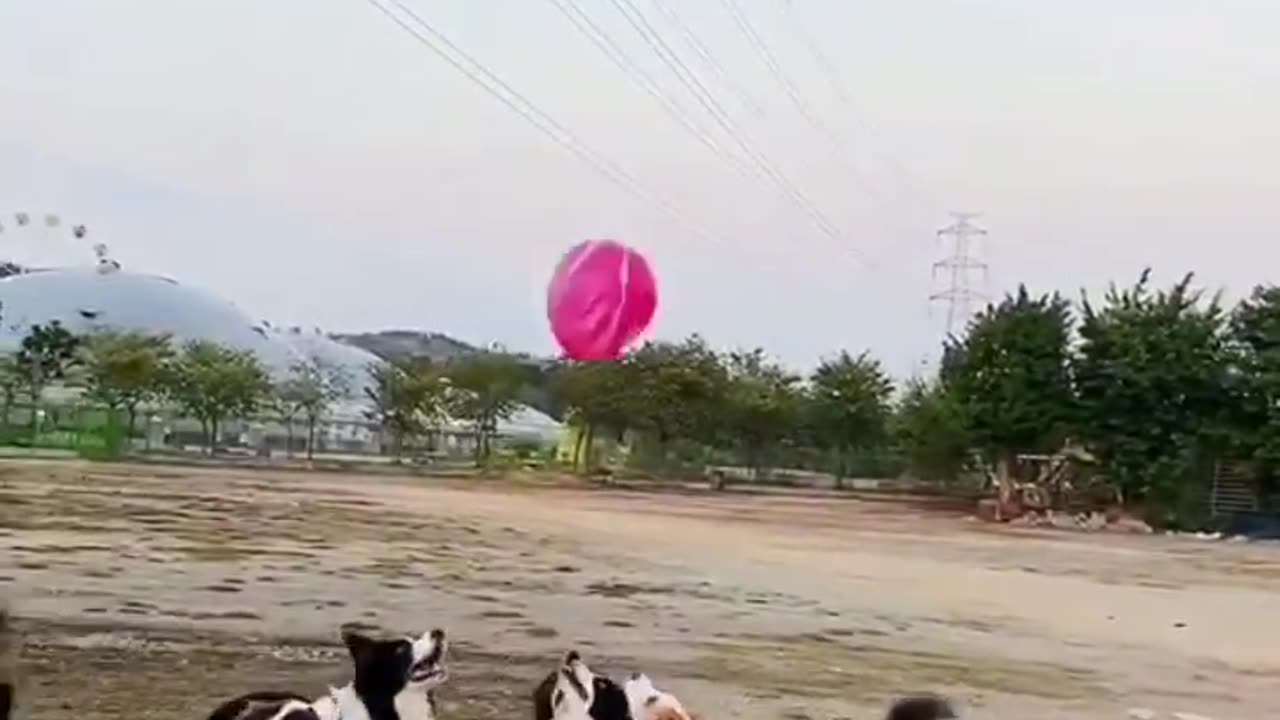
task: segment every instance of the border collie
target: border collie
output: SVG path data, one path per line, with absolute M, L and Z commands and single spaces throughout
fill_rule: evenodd
M 536 688 L 533 694 L 534 720 L 631 720 L 626 696 L 621 687 L 607 677 L 595 674 L 581 658 L 577 651 L 569 651 L 563 658 L 559 668 L 547 676 Z
M 633 720 L 691 720 L 691 717 L 680 702 L 674 695 L 658 690 L 647 675 L 638 672 L 632 674 L 624 684 L 624 693 L 628 703 L 629 710 Z
M 22 644 L 21 637 L 14 627 L 11 614 L 6 606 L 0 603 L 0 720 L 24 720 L 28 716 L 27 699 L 25 693 L 24 679 L 19 666 L 19 658 Z
M 435 715 L 434 689 L 443 683 L 448 676 L 444 663 L 447 646 L 444 630 L 436 629 L 415 638 L 373 639 L 353 629 L 344 629 L 342 635 L 354 667 L 354 680 L 341 688 L 330 690 L 329 694 L 314 700 L 289 692 L 258 692 L 242 695 L 221 705 L 209 716 L 209 720 L 433 720 Z

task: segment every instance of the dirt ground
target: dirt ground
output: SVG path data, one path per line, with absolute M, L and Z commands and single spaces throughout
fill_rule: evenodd
M 982 719 L 1123 718 L 1133 706 L 1235 720 L 1280 718 L 1280 546 L 1161 537 L 1115 537 L 1000 529 L 896 501 L 607 490 L 513 482 L 29 462 L 0 467 L 0 597 L 9 597 L 29 634 L 25 657 L 35 688 L 35 720 L 202 717 L 215 703 L 243 690 L 284 687 L 317 694 L 349 673 L 336 637 L 339 623 L 358 621 L 406 632 L 440 626 L 455 640 L 443 719 L 529 718 L 531 688 L 566 648 L 578 647 L 596 669 L 616 675 L 642 668 L 705 718 L 876 718 L 890 696 L 919 689 L 947 692 Z

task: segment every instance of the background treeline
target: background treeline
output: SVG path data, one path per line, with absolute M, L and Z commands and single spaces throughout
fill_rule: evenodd
M 902 473 L 941 483 L 969 479 L 997 484 L 1031 480 L 1019 457 L 1069 452 L 1092 461 L 1092 481 L 1105 483 L 1118 503 L 1141 509 L 1149 520 L 1163 526 L 1196 526 L 1205 520 L 1208 485 L 1216 462 L 1246 462 L 1263 503 L 1277 495 L 1276 472 L 1280 464 L 1280 287 L 1260 287 L 1232 309 L 1194 285 L 1191 275 L 1169 287 L 1153 287 L 1146 272 L 1135 284 L 1073 303 L 1056 293 L 1036 294 L 1022 287 L 977 314 L 963 335 L 946 340 L 936 376 L 894 385 L 874 357 L 841 353 L 802 377 L 770 361 L 761 351 L 716 354 L 697 336 L 680 343 L 650 343 L 618 364 L 567 366 L 558 371 L 555 394 L 570 419 L 597 434 L 640 436 L 660 461 L 722 459 L 762 471 L 772 466 L 823 468 L 838 477 Z
M 51 385 L 71 386 L 118 418 L 124 438 L 133 437 L 141 409 L 163 406 L 201 423 L 211 452 L 227 419 L 269 414 L 304 434 L 310 452 L 317 427 L 347 404 L 383 433 L 384 451 L 395 456 L 424 447 L 447 417 L 471 427 L 477 464 L 493 457 L 500 424 L 525 404 L 533 404 L 580 431 L 568 460 L 581 471 L 628 468 L 666 477 L 703 476 L 708 467 L 729 466 L 762 480 L 801 470 L 828 473 L 835 478 L 904 476 L 937 484 L 1010 484 L 1032 479 L 1021 457 L 1069 452 L 1090 462 L 1092 481 L 1103 483 L 1117 503 L 1137 507 L 1158 524 L 1187 526 L 1202 523 L 1212 467 L 1224 460 L 1246 463 L 1260 499 L 1275 498 L 1280 455 L 1280 287 L 1261 287 L 1230 309 L 1195 285 L 1190 275 L 1170 287 L 1153 287 L 1146 272 L 1135 284 L 1073 302 L 1055 293 L 1037 294 L 1021 287 L 976 315 L 962 335 L 946 340 L 936 375 L 895 383 L 877 360 L 867 353 L 837 352 L 806 374 L 782 366 L 761 349 L 719 352 L 700 337 L 645 344 L 617 363 L 550 363 L 498 352 L 481 352 L 440 362 L 414 357 L 371 367 L 359 378 L 313 359 L 297 363 L 284 378 L 273 378 L 254 356 L 204 341 L 175 345 L 168 338 L 110 331 L 79 337 L 55 323 L 33 326 L 16 353 L 0 359 L 5 427 L 18 400 L 35 409 Z M 38 434 L 41 414 L 32 410 L 31 433 Z

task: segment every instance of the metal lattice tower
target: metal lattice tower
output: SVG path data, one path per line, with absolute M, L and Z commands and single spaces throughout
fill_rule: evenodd
M 950 253 L 932 266 L 935 280 L 940 270 L 947 274 L 948 283 L 946 288 L 929 296 L 932 302 L 943 302 L 947 303 L 946 334 L 950 336 L 971 317 L 975 304 L 986 300 L 985 294 L 973 286 L 973 274 L 979 274 L 984 288 L 987 280 L 988 265 L 975 257 L 975 240 L 985 237 L 988 231 L 971 223 L 979 213 L 952 213 L 952 223 L 936 231 L 939 239 L 950 243 Z

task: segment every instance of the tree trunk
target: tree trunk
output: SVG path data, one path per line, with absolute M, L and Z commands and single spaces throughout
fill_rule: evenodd
M 32 443 L 34 445 L 37 440 L 39 435 L 41 422 L 40 411 L 40 399 L 43 393 L 38 389 L 33 388 L 31 392 L 31 418 L 30 422 Z
M 292 458 L 294 454 L 294 449 L 293 445 L 295 436 L 294 435 L 294 420 L 292 416 L 285 418 L 286 432 L 286 458 Z
M 585 428 L 583 447 L 584 454 L 583 459 L 583 463 L 587 473 L 591 473 L 594 469 L 592 461 L 593 457 L 595 434 L 595 426 L 592 424 L 587 424 Z
M 315 416 L 308 416 L 308 428 L 306 446 L 306 457 L 308 461 L 312 460 L 314 456 L 315 428 L 317 420 Z
M 211 457 L 215 455 L 217 451 L 219 428 L 219 418 L 215 417 L 210 419 L 209 448 L 209 456 Z
M 835 450 L 835 476 L 834 487 L 837 491 L 845 489 L 846 469 L 846 454 L 843 448 Z
M 137 404 L 131 404 L 126 407 L 127 417 L 126 447 L 131 449 L 133 436 L 136 429 Z
M 200 421 L 201 423 L 202 437 L 207 455 L 211 446 L 210 437 L 209 423 L 208 419 L 202 417 Z
M 589 425 L 584 425 L 577 433 L 571 458 L 572 466 L 574 472 L 582 472 L 582 452 Z

